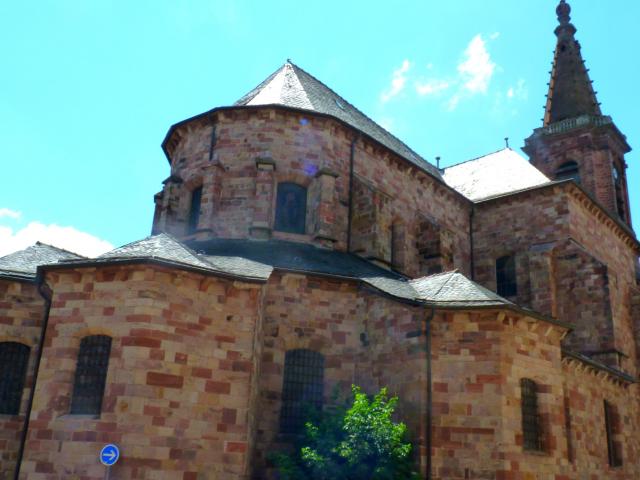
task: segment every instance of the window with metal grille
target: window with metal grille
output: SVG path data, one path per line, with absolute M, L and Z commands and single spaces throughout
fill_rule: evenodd
M 15 342 L 2 342 L 0 345 L 0 414 L 16 415 L 19 414 L 21 400 L 22 396 L 29 357 L 30 349 L 28 346 Z
M 81 341 L 78 357 L 70 414 L 100 414 L 109 360 L 111 345 L 111 338 L 103 335 L 85 336 Z
M 314 410 L 322 409 L 323 395 L 324 358 L 321 354 L 307 349 L 297 349 L 286 352 L 282 396 L 282 404 L 280 418 L 280 432 L 285 433 L 301 433 L 308 414 Z
M 560 180 L 573 179 L 576 183 L 580 184 L 581 178 L 580 180 L 579 168 L 578 164 L 574 161 L 568 161 L 559 166 L 555 174 L 555 179 Z
M 617 412 L 615 406 L 605 400 L 604 405 L 605 424 L 607 444 L 608 454 L 608 462 L 611 467 L 618 467 L 623 464 L 621 452 L 621 444 L 615 441 L 615 436 L 619 427 L 619 422 Z
M 278 184 L 275 221 L 274 229 L 279 231 L 292 233 L 305 234 L 307 195 L 307 189 L 300 185 L 293 183 L 283 182 Z
M 202 186 L 194 189 L 191 194 L 191 198 L 189 214 L 188 223 L 188 232 L 191 233 L 195 232 L 198 226 L 200 220 L 201 210 L 202 190 Z
M 530 379 L 524 378 L 520 380 L 521 392 L 521 407 L 522 419 L 523 441 L 523 447 L 527 450 L 542 451 L 543 449 L 541 432 L 537 401 L 537 387 L 536 382 Z
M 502 296 L 513 296 L 517 295 L 516 267 L 515 256 L 511 255 L 501 257 L 496 260 L 496 269 L 497 293 Z

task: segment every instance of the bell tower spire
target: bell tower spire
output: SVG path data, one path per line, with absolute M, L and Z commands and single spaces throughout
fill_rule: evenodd
M 559 24 L 554 31 L 557 38 L 542 128 L 535 129 L 532 135 L 525 140 L 524 151 L 529 155 L 531 163 L 552 179 L 559 180 L 572 179 L 588 192 L 604 207 L 627 224 L 631 225 L 624 155 L 631 150 L 624 135 L 620 132 L 609 116 L 603 115 L 582 57 L 580 44 L 575 37 L 577 29 L 571 22 L 571 6 L 564 0 L 560 0 L 556 12 Z
M 601 115 L 599 104 L 581 54 L 580 44 L 575 38 L 576 28 L 570 21 L 571 7 L 565 0 L 561 0 L 556 10 L 559 23 L 555 30 L 557 40 L 544 118 L 544 126 L 559 121 L 584 115 Z

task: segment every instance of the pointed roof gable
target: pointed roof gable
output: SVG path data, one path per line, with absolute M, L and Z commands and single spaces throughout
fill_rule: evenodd
M 486 307 L 499 306 L 515 306 L 515 304 L 480 285 L 470 280 L 460 273 L 456 271 L 450 271 L 409 281 L 418 294 L 418 297 L 425 302 L 444 307 L 448 306 L 453 307 L 457 306 L 464 307 L 474 307 L 482 306 Z
M 477 201 L 549 183 L 551 180 L 517 153 L 509 148 L 501 150 L 479 158 L 448 167 L 444 171 L 443 177 L 446 183 L 466 197 L 473 201 Z
M 437 178 L 441 178 L 439 170 L 411 149 L 404 143 L 375 122 L 320 81 L 296 65 L 288 61 L 255 88 L 238 100 L 234 105 L 238 106 L 279 105 L 307 110 L 334 117 L 361 131 L 399 155 L 425 170 Z
M 582 58 L 580 44 L 574 37 L 576 29 L 570 21 L 570 7 L 565 0 L 561 0 L 556 10 L 560 24 L 555 30 L 557 41 L 548 93 L 543 126 L 571 118 L 576 118 L 584 115 L 601 116 L 602 114 L 586 68 Z
M 64 260 L 77 260 L 87 258 L 66 250 L 39 242 L 35 244 L 21 251 L 14 252 L 0 258 L 0 277 L 22 278 L 28 280 L 35 279 L 38 266 L 42 265 L 55 263 Z

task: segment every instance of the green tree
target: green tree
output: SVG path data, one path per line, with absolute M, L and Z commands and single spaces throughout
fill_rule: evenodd
M 392 418 L 398 399 L 397 397 L 388 398 L 386 387 L 370 399 L 358 386 L 352 386 L 352 400 L 345 405 L 329 408 L 322 412 L 311 415 L 295 451 L 291 454 L 279 453 L 270 456 L 278 471 L 281 480 L 378 480 L 415 479 L 419 478 L 414 468 L 411 443 L 406 440 L 407 435 L 405 423 L 395 423 Z

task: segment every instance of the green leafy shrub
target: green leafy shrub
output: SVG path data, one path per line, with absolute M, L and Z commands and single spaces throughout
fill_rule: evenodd
M 357 387 L 352 385 L 352 399 L 348 404 L 330 408 L 311 416 L 300 439 L 296 443 L 296 450 L 290 454 L 280 452 L 270 455 L 270 459 L 276 467 L 281 480 L 397 480 L 415 479 L 420 478 L 414 468 L 411 443 L 406 440 L 407 435 L 405 423 L 395 423 L 392 418 L 398 400 L 397 396 L 389 398 L 385 387 L 371 399 Z

